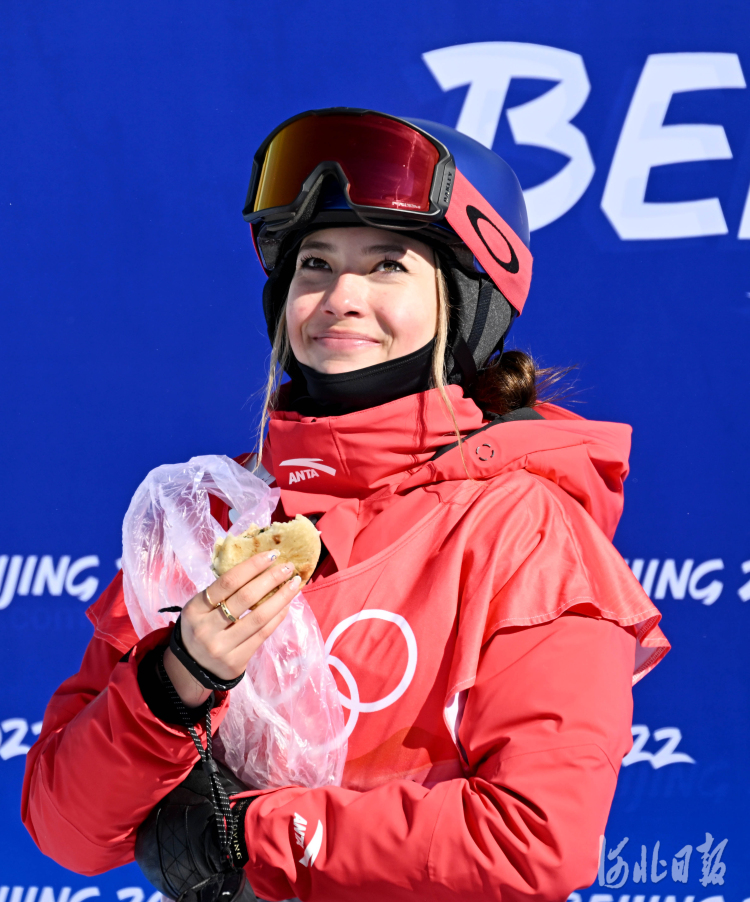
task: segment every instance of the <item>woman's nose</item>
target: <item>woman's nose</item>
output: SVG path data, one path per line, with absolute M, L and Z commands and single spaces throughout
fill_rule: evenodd
M 326 312 L 340 318 L 361 316 L 364 312 L 366 304 L 366 288 L 361 277 L 351 273 L 343 273 L 337 277 L 324 296 L 321 308 Z

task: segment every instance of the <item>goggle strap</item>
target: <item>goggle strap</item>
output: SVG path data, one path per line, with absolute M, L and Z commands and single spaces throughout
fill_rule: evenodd
M 515 232 L 463 175 L 457 168 L 450 203 L 444 218 L 474 254 L 478 261 L 512 306 L 521 314 L 529 291 L 532 269 L 532 255 Z

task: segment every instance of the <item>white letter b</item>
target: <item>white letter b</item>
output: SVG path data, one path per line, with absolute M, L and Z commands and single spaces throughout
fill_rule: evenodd
M 570 122 L 586 102 L 590 87 L 583 60 L 578 54 L 549 46 L 512 42 L 487 42 L 446 47 L 425 53 L 422 58 L 444 91 L 470 84 L 456 128 L 488 147 L 492 147 L 510 82 L 514 78 L 550 80 L 558 83 L 542 95 L 508 111 L 508 120 L 515 143 L 547 148 L 568 157 L 569 161 L 556 175 L 542 183 L 524 191 L 530 230 L 539 229 L 564 215 L 583 195 L 594 174 L 594 165 L 585 135 Z

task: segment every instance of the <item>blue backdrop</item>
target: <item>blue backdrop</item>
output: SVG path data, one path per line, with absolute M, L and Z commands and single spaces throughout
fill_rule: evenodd
M 237 454 L 251 448 L 267 348 L 259 305 L 262 279 L 241 213 L 254 148 L 273 126 L 301 109 L 336 105 L 367 107 L 457 125 L 501 153 L 517 171 L 529 203 L 535 264 L 531 295 L 511 342 L 551 364 L 579 364 L 578 409 L 586 417 L 624 421 L 634 425 L 632 471 L 616 545 L 660 608 L 674 651 L 635 691 L 634 748 L 621 773 L 597 882 L 575 902 L 750 898 L 747 628 L 750 617 L 747 354 L 750 331 L 750 103 L 750 7 L 742 1 L 626 0 L 622 3 L 464 0 L 358 5 L 332 0 L 280 4 L 160 2 L 61 4 L 5 0 L 0 11 L 0 248 L 3 515 L 0 530 L 0 666 L 5 690 L 0 707 L 0 902 L 76 902 L 95 897 L 143 902 L 152 892 L 134 865 L 93 879 L 72 874 L 40 855 L 17 817 L 24 757 L 54 687 L 77 668 L 91 630 L 83 611 L 116 573 L 122 517 L 136 486 L 151 467 L 205 453 Z

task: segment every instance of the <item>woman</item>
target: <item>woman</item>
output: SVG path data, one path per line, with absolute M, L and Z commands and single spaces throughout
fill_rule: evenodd
M 263 306 L 274 350 L 267 394 L 271 422 L 261 461 L 242 459 L 281 487 L 281 517 L 314 516 L 327 552 L 306 592 L 340 677 L 350 742 L 343 786 L 309 790 L 294 786 L 251 795 L 234 809 L 236 857 L 255 893 L 267 899 L 426 898 L 561 899 L 593 880 L 620 762 L 630 747 L 631 683 L 653 667 L 669 646 L 656 625 L 660 616 L 610 543 L 621 511 L 630 430 L 623 425 L 588 422 L 553 405 L 536 403 L 533 364 L 519 351 L 500 357 L 508 329 L 525 302 L 531 267 L 523 197 L 514 174 L 496 155 L 451 128 L 340 108 L 301 115 L 275 129 L 257 153 L 245 214 L 268 277 Z M 185 779 L 199 755 L 176 710 L 200 731 L 207 710 L 219 724 L 228 693 L 210 694 L 240 676 L 259 643 L 279 624 L 298 586 L 265 555 L 233 569 L 186 605 L 180 616 L 182 643 L 175 656 L 167 629 L 136 640 L 117 579 L 89 612 L 96 629 L 80 670 L 55 693 L 27 765 L 24 818 L 40 848 L 69 868 L 91 875 L 132 860 L 136 831 L 155 804 Z M 193 884 L 219 866 L 214 833 L 188 830 L 181 839 L 193 858 Z M 237 623 L 236 618 L 278 584 L 274 598 Z M 292 378 L 278 388 L 278 363 Z M 226 526 L 228 512 L 217 504 L 216 515 Z

